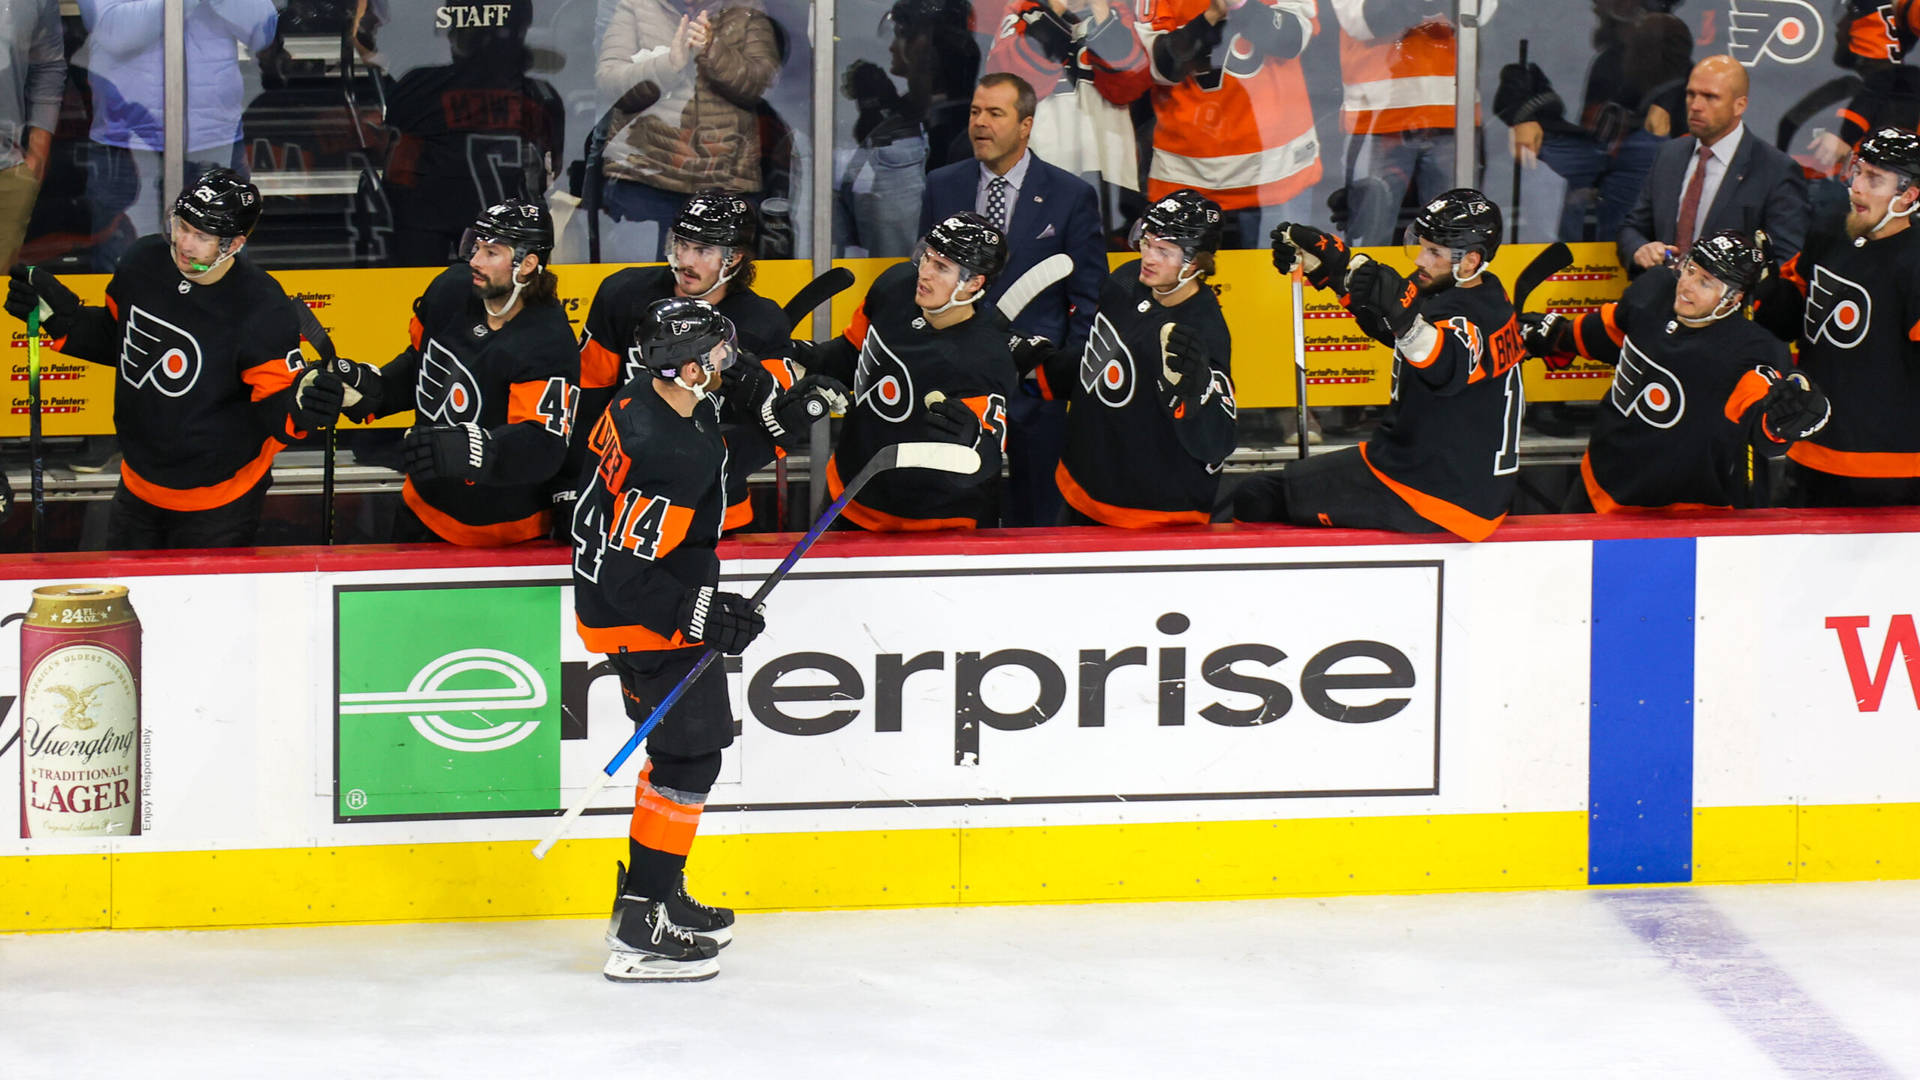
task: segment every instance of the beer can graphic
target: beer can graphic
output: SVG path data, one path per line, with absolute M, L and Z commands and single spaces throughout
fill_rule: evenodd
M 70 584 L 35 587 L 21 631 L 21 837 L 40 839 L 135 835 L 141 831 L 140 625 L 124 585 Z

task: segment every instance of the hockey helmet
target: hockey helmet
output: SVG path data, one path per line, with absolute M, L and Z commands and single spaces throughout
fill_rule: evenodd
M 914 252 L 913 261 L 917 264 L 922 252 L 930 250 L 960 265 L 968 276 L 984 275 L 989 285 L 1005 266 L 1007 259 L 1007 245 L 1003 234 L 982 215 L 972 212 L 962 212 L 948 216 L 930 229 Z
M 1133 226 L 1129 238 L 1129 245 L 1137 250 L 1144 234 L 1180 245 L 1190 260 L 1196 252 L 1216 252 L 1222 239 L 1224 216 L 1218 204 L 1193 190 L 1184 188 L 1172 192 L 1151 204 Z
M 1898 174 L 1903 182 L 1902 189 L 1920 184 L 1920 134 L 1892 127 L 1885 127 L 1877 130 L 1860 142 L 1855 152 L 1854 163 L 1866 163 Z M 1853 177 L 1851 166 L 1847 178 Z
M 548 261 L 555 242 L 555 232 L 551 215 L 544 204 L 520 198 L 511 198 L 484 209 L 463 234 L 458 255 L 462 261 L 471 259 L 479 243 L 490 242 L 511 246 L 516 264 L 529 253 L 536 255 L 543 265 Z
M 181 191 L 174 203 L 173 214 L 203 233 L 222 238 L 249 236 L 262 214 L 260 190 L 232 169 L 216 168 L 208 171 Z
M 670 227 L 673 235 L 684 240 L 723 248 L 742 248 L 751 241 L 755 224 L 753 211 L 743 197 L 717 189 L 707 189 L 693 195 L 684 205 Z
M 675 381 L 680 370 L 687 362 L 698 362 L 711 378 L 731 366 L 737 356 L 735 328 L 729 319 L 703 300 L 675 296 L 652 304 L 636 330 L 635 342 L 645 367 L 657 378 Z M 715 346 L 724 346 L 724 350 L 717 358 L 714 354 Z
M 1451 250 L 1456 264 L 1469 252 L 1476 251 L 1482 255 L 1482 267 L 1491 261 L 1499 246 L 1503 226 L 1501 214 L 1497 207 L 1479 191 L 1468 188 L 1458 188 L 1443 193 L 1425 205 L 1407 228 L 1404 242 L 1410 254 L 1418 251 L 1418 241 L 1425 240 Z
M 1771 243 L 1765 231 L 1746 233 L 1736 230 L 1723 230 L 1697 240 L 1689 252 L 1688 260 L 1723 284 L 1729 293 L 1751 295 L 1751 291 L 1771 274 Z

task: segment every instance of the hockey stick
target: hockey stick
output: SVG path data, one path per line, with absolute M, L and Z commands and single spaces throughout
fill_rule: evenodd
M 838 516 L 855 494 L 879 472 L 901 468 L 920 468 L 965 475 L 977 473 L 983 465 L 976 449 L 943 442 L 911 442 L 882 447 L 847 484 L 840 496 L 831 503 L 779 565 L 761 584 L 748 602 L 756 609 Z M 693 669 L 659 703 L 604 768 L 591 787 L 570 806 L 546 837 L 531 850 L 534 858 L 543 858 L 605 787 L 633 753 L 719 653 L 711 648 L 705 650 Z
M 43 549 L 45 526 L 44 458 L 42 424 L 40 337 L 40 304 L 28 313 L 26 321 L 29 353 L 29 434 L 31 465 L 31 549 L 37 553 Z M 29 267 L 27 272 L 30 278 L 34 268 Z
M 1043 260 L 1025 272 L 1006 289 L 997 302 L 996 308 L 1010 322 L 1018 316 L 1031 301 L 1048 288 L 1069 276 L 1075 268 L 1072 258 L 1064 252 L 1059 252 Z
M 1513 307 L 1516 312 L 1523 311 L 1528 298 L 1533 291 L 1553 275 L 1573 264 L 1572 252 L 1565 242 L 1556 242 L 1543 249 L 1519 274 L 1514 281 Z
M 1511 219 L 1509 243 L 1518 243 L 1519 228 L 1521 211 L 1521 192 L 1522 166 L 1519 148 L 1517 142 L 1512 148 L 1511 186 L 1512 190 L 1510 215 Z M 1529 39 L 1522 38 L 1519 43 L 1518 54 L 1518 65 L 1524 78 L 1527 74 L 1529 59 Z
M 855 278 L 852 272 L 844 267 L 833 267 L 816 277 L 797 292 L 781 309 L 791 330 L 823 304 L 854 284 Z
M 293 300 L 300 332 L 303 338 L 312 345 L 324 364 L 343 379 L 352 373 L 351 364 L 339 358 L 328 333 L 309 307 L 303 301 Z M 335 543 L 335 515 L 334 510 L 337 419 L 326 427 L 326 441 L 323 449 L 322 518 L 322 543 L 330 546 Z
M 1303 270 L 1300 259 L 1296 259 L 1290 276 L 1293 311 L 1292 331 L 1296 374 L 1297 412 L 1297 438 L 1298 460 L 1308 457 L 1309 439 L 1307 397 L 1307 383 Z

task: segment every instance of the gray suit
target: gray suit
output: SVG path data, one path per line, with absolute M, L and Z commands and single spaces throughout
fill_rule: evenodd
M 1804 242 L 1810 213 L 1803 170 L 1783 152 L 1765 143 L 1750 127 L 1744 133 L 1713 200 L 1696 225 L 1696 239 L 1724 229 L 1765 229 L 1771 238 L 1776 262 L 1783 263 L 1799 251 Z M 1659 151 L 1635 206 L 1628 214 L 1617 237 L 1620 263 L 1634 273 L 1633 255 L 1641 246 L 1656 240 L 1669 245 L 1677 244 L 1678 218 L 1688 164 L 1698 153 L 1699 141 L 1689 135 L 1672 140 Z

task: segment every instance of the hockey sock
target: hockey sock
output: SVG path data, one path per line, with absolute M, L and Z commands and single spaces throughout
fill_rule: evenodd
M 655 754 L 643 769 L 636 787 L 636 804 L 630 827 L 630 865 L 627 881 L 627 894 L 661 899 L 674 892 L 694 839 L 707 795 L 719 770 L 719 752 L 690 759 Z

